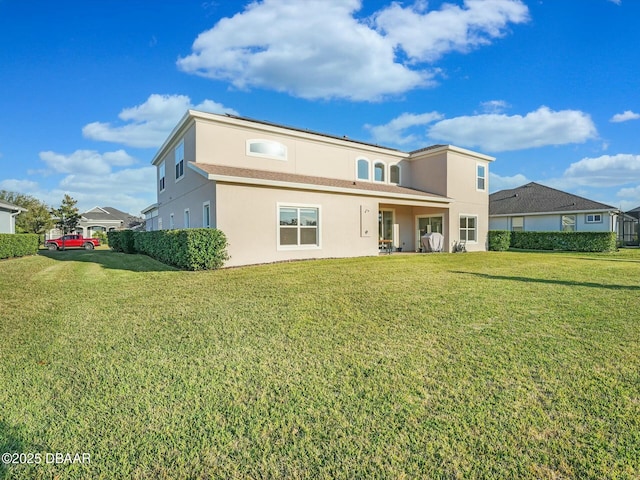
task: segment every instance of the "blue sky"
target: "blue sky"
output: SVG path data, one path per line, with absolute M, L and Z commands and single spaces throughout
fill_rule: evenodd
M 440 1 L 338 0 L 261 0 L 257 1 L 149 0 L 0 0 L 0 188 L 32 195 L 56 207 L 66 192 L 78 199 L 81 210 L 108 205 L 136 214 L 155 201 L 155 174 L 149 160 L 188 108 L 243 116 L 379 144 L 408 151 L 438 143 L 448 143 L 494 156 L 490 179 L 491 192 L 535 181 L 628 210 L 640 206 L 640 33 L 640 2 L 635 0 L 459 0 Z

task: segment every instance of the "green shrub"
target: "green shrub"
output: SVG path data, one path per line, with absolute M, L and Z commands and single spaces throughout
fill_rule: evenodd
M 505 251 L 509 249 L 511 237 L 511 231 L 493 230 L 488 232 L 488 243 L 490 251 Z
M 513 248 L 539 250 L 556 250 L 590 252 L 604 252 L 616 250 L 616 234 L 613 232 L 533 232 L 513 231 L 511 235 L 510 247 Z
M 131 230 L 122 230 L 120 231 L 113 231 L 107 232 L 107 236 L 108 244 L 113 251 L 124 253 L 135 253 L 134 242 L 134 232 Z
M 188 270 L 203 270 L 220 268 L 228 258 L 226 237 L 222 231 L 215 229 L 200 228 L 202 229 L 165 230 L 148 232 L 134 232 L 134 250 L 139 253 L 143 253 L 164 263 Z
M 0 259 L 16 257 L 20 257 L 28 255 L 34 255 L 37 253 L 39 246 L 39 236 L 36 234 L 0 234 Z
M 100 241 L 101 245 L 108 245 L 108 238 L 106 233 L 102 231 L 97 231 L 92 234 L 93 239 L 94 238 L 98 238 Z

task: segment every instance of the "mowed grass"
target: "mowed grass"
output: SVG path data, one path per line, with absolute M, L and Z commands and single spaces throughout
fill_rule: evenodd
M 143 256 L 99 250 L 55 252 L 0 263 L 0 451 L 44 454 L 54 452 L 90 454 L 90 464 L 0 465 L 0 478 L 22 479 L 299 478 L 508 478 L 565 479 L 640 478 L 640 250 L 625 250 L 610 254 L 479 253 L 381 256 L 374 258 L 297 262 L 204 272 L 179 272 Z

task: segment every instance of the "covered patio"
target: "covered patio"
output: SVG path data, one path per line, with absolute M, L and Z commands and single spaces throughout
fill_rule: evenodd
M 426 233 L 441 233 L 444 237 L 444 251 L 449 251 L 450 240 L 448 235 L 449 225 L 449 210 L 448 205 L 437 204 L 433 205 L 420 205 L 397 203 L 380 203 L 378 209 L 378 228 L 379 250 L 383 252 L 418 252 L 422 250 L 421 237 Z

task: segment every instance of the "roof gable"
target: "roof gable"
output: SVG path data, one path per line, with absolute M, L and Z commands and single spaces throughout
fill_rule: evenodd
M 489 215 L 509 215 L 539 213 L 558 213 L 580 211 L 616 210 L 615 207 L 594 201 L 533 182 L 516 188 L 504 190 L 489 195 Z
M 127 225 L 142 221 L 139 218 L 112 207 L 96 207 L 86 212 L 82 213 L 82 217 L 88 221 L 118 221 Z

